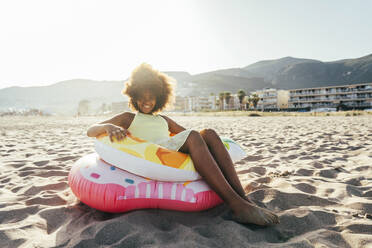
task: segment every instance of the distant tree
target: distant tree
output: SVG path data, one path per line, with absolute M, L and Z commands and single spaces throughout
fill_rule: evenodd
M 238 89 L 237 95 L 239 99 L 240 106 L 240 110 L 244 109 L 243 108 L 242 103 L 243 105 L 243 100 L 246 95 L 245 91 L 241 89 L 239 91 Z
M 225 92 L 220 92 L 219 95 L 220 104 L 218 105 L 220 105 L 220 109 L 221 111 L 224 110 L 224 106 Z
M 226 104 L 229 108 L 231 96 L 231 92 L 228 91 L 223 93 L 225 93 L 225 95 Z
M 257 94 L 253 94 L 252 97 L 252 102 L 255 110 L 257 107 L 258 103 L 260 99 Z
M 249 109 L 250 109 L 253 104 L 252 105 L 253 99 L 250 95 L 247 99 L 246 108 Z

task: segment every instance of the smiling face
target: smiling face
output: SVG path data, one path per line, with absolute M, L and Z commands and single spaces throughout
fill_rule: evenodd
M 136 102 L 138 107 L 139 112 L 146 114 L 151 114 L 156 104 L 156 97 L 151 92 L 147 90 L 138 98 Z

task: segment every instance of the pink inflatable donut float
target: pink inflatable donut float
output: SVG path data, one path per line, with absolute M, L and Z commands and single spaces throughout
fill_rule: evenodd
M 141 177 L 110 165 L 98 157 L 94 152 L 81 158 L 72 166 L 68 178 L 69 185 L 72 191 L 80 201 L 93 208 L 106 212 L 125 212 L 138 209 L 154 208 L 183 211 L 200 211 L 208 209 L 220 204 L 224 201 L 202 180 L 183 182 L 167 182 L 157 181 Z

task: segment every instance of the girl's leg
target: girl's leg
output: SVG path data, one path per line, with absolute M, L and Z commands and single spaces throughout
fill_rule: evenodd
M 226 179 L 209 150 L 207 145 L 201 135 L 196 131 L 192 131 L 189 135 L 184 145 L 180 149 L 181 152 L 189 153 L 194 163 L 195 168 L 207 183 L 225 202 L 232 210 L 238 222 L 247 223 L 252 223 L 260 225 L 267 225 L 277 223 L 279 222 L 278 217 L 273 213 L 267 210 L 258 207 L 248 202 L 238 195 Z
M 211 153 L 218 165 L 224 175 L 226 179 L 234 190 L 242 197 L 251 203 L 252 203 L 246 195 L 244 190 L 238 177 L 232 161 L 230 156 L 220 138 L 217 134 L 213 129 L 203 129 L 200 133 L 207 145 Z

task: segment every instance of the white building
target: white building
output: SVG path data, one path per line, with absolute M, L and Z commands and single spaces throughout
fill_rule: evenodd
M 111 108 L 113 114 L 118 113 L 124 112 L 129 110 L 129 108 L 128 101 L 125 101 L 121 102 L 114 102 L 111 104 Z
M 194 96 L 186 97 L 176 96 L 175 107 L 175 111 L 184 111 L 188 112 L 193 111 L 214 110 L 218 109 L 217 108 L 217 97 L 213 95 L 206 97 L 198 96 Z
M 190 111 L 188 110 L 189 108 L 189 102 L 187 97 L 177 96 L 175 97 L 174 110 L 175 111 L 180 111 L 184 112 L 185 111 Z
M 189 111 L 197 111 L 210 110 L 214 110 L 216 107 L 216 101 L 214 96 L 204 97 L 200 96 L 197 96 L 193 97 L 188 97 L 189 101 Z
M 266 109 L 275 109 L 279 110 L 280 109 L 284 109 L 288 108 L 289 95 L 289 91 L 285 90 L 279 90 L 271 88 L 264 88 L 266 89 L 259 90 L 251 93 L 252 95 L 255 94 L 260 98 L 257 105 L 257 109 L 265 110 Z
M 351 108 L 355 107 L 364 108 L 372 108 L 372 83 L 365 83 L 363 84 L 346 85 L 336 86 L 320 87 L 312 88 L 296 89 L 290 90 L 290 94 L 289 107 L 292 108 L 335 108 L 341 105 L 343 105 Z

